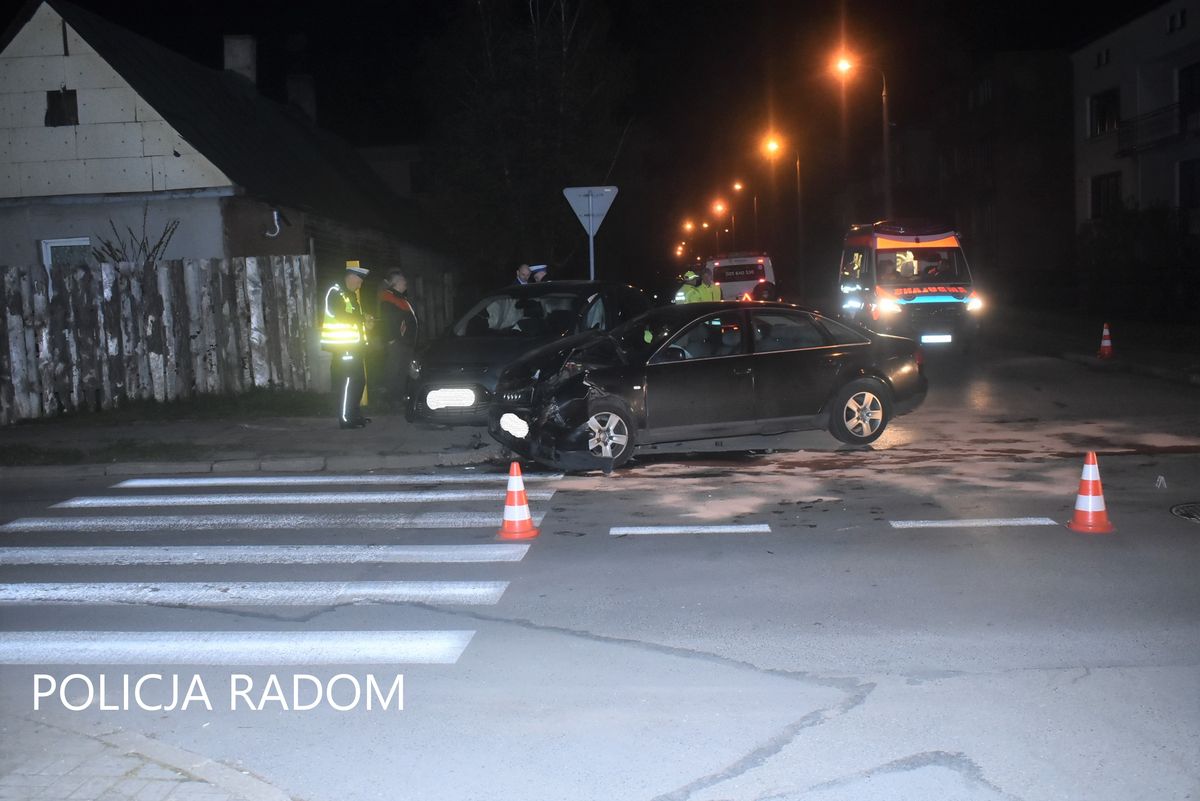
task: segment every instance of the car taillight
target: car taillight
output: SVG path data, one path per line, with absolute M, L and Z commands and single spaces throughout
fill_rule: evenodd
M 922 347 L 916 347 L 914 354 L 914 360 L 919 367 L 924 365 L 924 353 Z

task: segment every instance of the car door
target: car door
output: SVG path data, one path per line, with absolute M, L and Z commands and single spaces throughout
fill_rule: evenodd
M 842 349 L 832 344 L 824 332 L 807 313 L 785 309 L 752 310 L 750 330 L 753 340 L 753 365 L 758 428 L 763 433 L 775 433 L 788 429 L 799 419 L 817 414 L 831 393 L 843 358 Z
M 675 441 L 752 433 L 755 427 L 754 378 L 747 346 L 745 312 L 739 308 L 706 315 L 685 327 L 660 348 L 647 364 L 645 386 L 647 429 L 646 439 L 652 442 Z

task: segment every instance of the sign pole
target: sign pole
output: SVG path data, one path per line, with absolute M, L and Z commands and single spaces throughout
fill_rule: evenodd
M 594 194 L 590 191 L 587 196 L 588 198 L 588 216 L 589 224 L 588 228 L 589 244 L 589 274 L 590 280 L 595 281 L 594 233 L 595 235 L 594 226 L 593 203 Z

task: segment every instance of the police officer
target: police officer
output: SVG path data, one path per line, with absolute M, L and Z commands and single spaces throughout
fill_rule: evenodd
M 368 320 L 363 314 L 360 292 L 364 278 L 369 274 L 369 270 L 361 266 L 359 260 L 347 261 L 343 284 L 334 284 L 327 290 L 324 301 L 324 314 L 321 335 L 321 346 L 332 353 L 333 388 L 338 402 L 338 421 L 341 428 L 362 428 L 370 421 L 361 414 L 361 406 L 366 380 L 363 356 L 367 343 Z
M 699 297 L 698 286 L 700 282 L 700 276 L 690 269 L 683 276 L 683 283 L 677 291 L 674 298 L 673 303 L 678 304 L 699 302 Z
M 702 273 L 702 279 L 700 283 L 696 288 L 697 300 L 693 302 L 721 301 L 722 297 L 720 287 L 714 284 L 712 267 L 705 267 Z

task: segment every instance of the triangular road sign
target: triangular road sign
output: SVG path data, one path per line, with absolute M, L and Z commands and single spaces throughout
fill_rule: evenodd
M 618 188 L 614 186 L 600 186 L 598 187 L 569 187 L 564 189 L 563 193 L 589 236 L 594 236 L 598 230 L 607 212 L 618 192 Z

